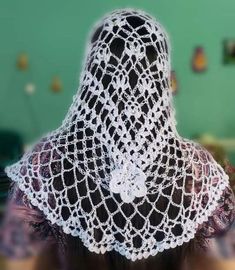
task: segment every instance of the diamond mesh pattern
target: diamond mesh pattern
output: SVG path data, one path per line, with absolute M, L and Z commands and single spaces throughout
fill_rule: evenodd
M 101 253 L 114 249 L 131 260 L 146 258 L 167 249 L 181 245 L 194 237 L 198 225 L 206 221 L 216 207 L 223 190 L 228 184 L 228 177 L 207 151 L 197 144 L 180 137 L 176 130 L 169 81 L 170 61 L 168 37 L 160 24 L 141 11 L 120 10 L 112 13 L 97 24 L 88 47 L 87 57 L 79 91 L 76 95 L 62 126 L 48 135 L 27 152 L 19 162 L 6 169 L 9 177 L 18 182 L 20 189 L 26 193 L 33 204 L 43 211 L 48 220 L 63 227 L 64 232 L 81 238 L 90 251 Z

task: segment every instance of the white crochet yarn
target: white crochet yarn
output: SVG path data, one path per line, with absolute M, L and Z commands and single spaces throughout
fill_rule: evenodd
M 75 97 L 62 126 L 44 138 L 22 157 L 20 161 L 6 169 L 8 176 L 18 183 L 21 190 L 25 192 L 33 204 L 43 211 L 49 221 L 63 227 L 64 232 L 80 238 L 90 251 L 101 253 L 114 249 L 121 254 L 134 261 L 183 244 L 193 238 L 199 225 L 208 219 L 217 205 L 217 201 L 228 184 L 228 177 L 207 151 L 197 144 L 180 137 L 176 132 L 171 90 L 169 85 L 170 67 L 169 40 L 161 25 L 142 11 L 120 10 L 114 12 L 105 18 L 96 26 L 96 30 L 89 45 L 84 71 L 78 93 Z

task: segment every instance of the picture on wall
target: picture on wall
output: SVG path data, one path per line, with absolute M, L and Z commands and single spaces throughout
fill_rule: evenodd
M 224 64 L 235 64 L 235 38 L 233 39 L 228 39 L 223 42 L 223 58 Z

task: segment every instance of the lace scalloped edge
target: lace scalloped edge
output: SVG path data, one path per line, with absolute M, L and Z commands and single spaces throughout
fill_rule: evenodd
M 127 258 L 133 261 L 137 260 L 146 259 L 150 256 L 154 256 L 163 251 L 171 248 L 175 248 L 184 244 L 188 242 L 194 238 L 197 231 L 198 226 L 207 221 L 212 214 L 218 204 L 218 201 L 222 194 L 225 188 L 229 187 L 229 178 L 225 173 L 225 179 L 223 179 L 224 182 L 218 184 L 215 191 L 213 203 L 209 206 L 204 215 L 199 217 L 197 221 L 195 222 L 193 227 L 190 227 L 191 233 L 186 237 L 180 237 L 180 239 L 176 239 L 179 241 L 170 241 L 170 243 L 165 244 L 152 249 L 150 252 L 142 252 L 136 253 L 135 251 L 131 252 L 128 251 L 120 245 L 119 246 L 118 242 L 104 246 L 98 247 L 94 244 L 89 244 L 89 238 L 86 232 L 80 228 L 76 233 L 68 228 L 65 221 L 64 224 L 59 220 L 53 220 L 48 213 L 41 203 L 39 203 L 36 199 L 32 198 L 32 193 L 27 191 L 20 178 L 10 171 L 8 166 L 5 170 L 8 177 L 13 181 L 17 183 L 20 190 L 25 193 L 28 198 L 33 205 L 43 212 L 47 220 L 51 222 L 51 224 L 55 224 L 60 227 L 62 227 L 62 229 L 65 234 L 69 234 L 75 237 L 79 237 L 83 244 L 90 252 L 94 252 L 98 254 L 103 254 L 109 251 L 114 250 Z

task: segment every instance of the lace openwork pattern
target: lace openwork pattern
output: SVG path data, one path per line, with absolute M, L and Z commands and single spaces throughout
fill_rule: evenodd
M 97 24 L 88 47 L 84 70 L 82 74 L 79 91 L 74 97 L 73 102 L 65 119 L 60 127 L 45 137 L 23 156 L 20 161 L 6 169 L 8 176 L 18 183 L 19 188 L 27 195 L 32 204 L 38 207 L 49 221 L 63 227 L 64 232 L 80 238 L 90 251 L 101 253 L 114 249 L 121 254 L 132 260 L 142 259 L 167 249 L 176 247 L 193 238 L 199 225 L 206 221 L 216 207 L 223 191 L 228 184 L 228 177 L 207 151 L 197 144 L 182 138 L 177 133 L 169 81 L 170 71 L 170 51 L 168 37 L 161 25 L 152 18 L 141 11 L 127 10 L 120 10 L 112 13 Z

